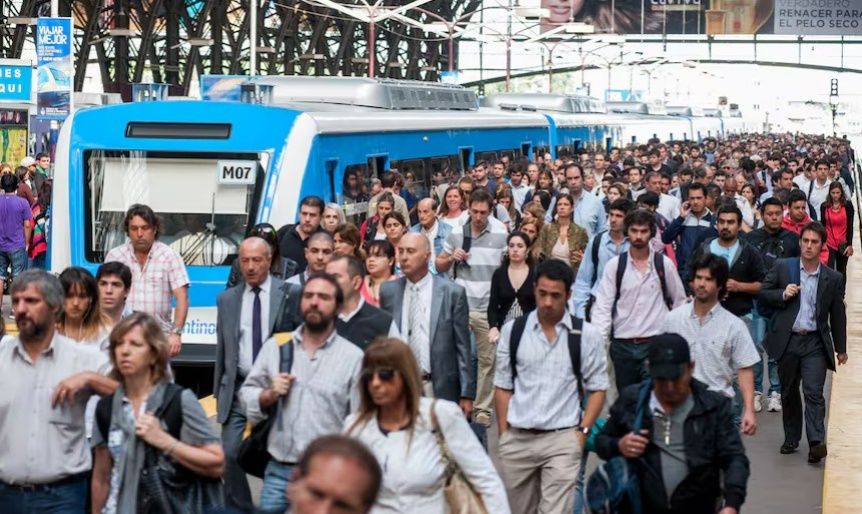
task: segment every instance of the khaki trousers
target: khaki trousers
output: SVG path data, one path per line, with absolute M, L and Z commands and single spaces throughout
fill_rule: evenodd
M 496 346 L 490 343 L 488 337 L 489 327 L 486 311 L 469 311 L 469 325 L 474 338 L 478 360 L 477 387 L 474 409 L 474 419 L 476 423 L 482 424 L 486 427 L 490 426 L 494 397 L 494 388 L 493 384 L 495 369 Z
M 512 514 L 569 514 L 573 513 L 576 479 L 579 471 L 582 452 L 575 428 L 551 432 L 539 433 L 511 428 L 500 437 L 498 449 L 502 478 L 506 488 Z

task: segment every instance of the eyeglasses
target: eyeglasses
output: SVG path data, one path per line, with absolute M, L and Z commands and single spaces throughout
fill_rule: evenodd
M 730 166 L 722 166 L 722 168 L 720 169 L 726 170 L 730 170 L 733 168 Z
M 367 369 L 362 371 L 361 376 L 362 382 L 369 383 L 373 378 L 376 375 L 380 381 L 387 383 L 391 382 L 397 374 L 397 371 L 391 368 L 377 368 L 373 369 Z

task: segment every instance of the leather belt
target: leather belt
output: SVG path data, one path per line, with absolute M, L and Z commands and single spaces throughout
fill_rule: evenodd
M 510 429 L 523 433 L 533 435 L 538 435 L 550 433 L 554 433 L 568 431 L 573 431 L 575 427 L 568 427 L 556 429 L 530 429 L 515 427 L 510 427 Z
M 803 330 L 798 330 L 796 331 L 792 331 L 792 335 L 806 336 L 815 334 L 815 331 Z
M 618 339 L 614 339 L 614 342 L 618 342 L 636 344 L 642 344 L 651 342 L 652 337 L 645 337 L 643 338 Z
M 50 489 L 67 485 L 82 481 L 88 480 L 89 474 L 87 472 L 69 476 L 53 482 L 42 484 L 30 484 L 10 483 L 2 482 L 5 487 L 14 491 L 23 492 L 43 492 Z

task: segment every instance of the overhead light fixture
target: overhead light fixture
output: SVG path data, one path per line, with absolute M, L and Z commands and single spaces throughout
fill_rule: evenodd
M 108 35 L 114 37 L 132 37 L 138 35 L 138 31 L 133 29 L 121 28 L 112 28 L 107 31 Z
M 209 38 L 203 38 L 193 37 L 188 39 L 189 44 L 194 47 L 202 47 L 211 46 L 214 44 L 214 40 Z
M 351 63 L 356 64 L 366 64 L 370 63 L 368 58 L 354 57 L 350 59 Z
M 255 51 L 259 54 L 272 54 L 276 53 L 276 51 L 275 47 L 269 46 L 258 46 Z
M 565 32 L 568 34 L 591 34 L 595 33 L 595 26 L 587 23 L 577 22 L 574 22 L 565 24 Z
M 37 18 L 31 17 L 8 17 L 7 20 L 7 25 L 37 25 Z
M 322 54 L 314 54 L 311 53 L 307 54 L 302 54 L 299 59 L 312 60 L 321 60 L 325 58 L 326 57 Z

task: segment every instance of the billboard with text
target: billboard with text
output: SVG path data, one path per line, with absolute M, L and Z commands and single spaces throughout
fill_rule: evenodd
M 581 22 L 593 25 L 596 33 L 637 34 L 773 34 L 796 35 L 862 35 L 862 0 L 608 0 L 538 0 L 535 4 L 547 10 L 547 16 L 539 20 L 540 32 L 548 33 L 569 22 Z

